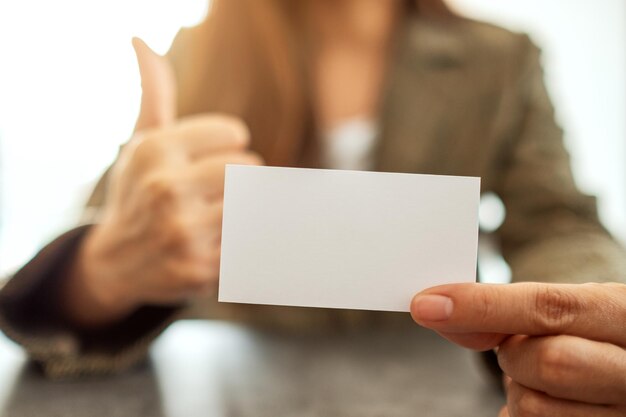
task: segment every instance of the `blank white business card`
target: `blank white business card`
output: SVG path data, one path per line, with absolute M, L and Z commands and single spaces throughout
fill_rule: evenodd
M 408 312 L 413 295 L 428 287 L 449 283 L 475 281 L 478 233 L 480 178 L 390 173 L 229 165 L 226 168 L 219 291 L 219 301 L 227 302 Z

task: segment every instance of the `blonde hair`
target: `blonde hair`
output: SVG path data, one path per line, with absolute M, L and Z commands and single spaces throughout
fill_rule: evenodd
M 213 0 L 211 9 L 206 19 L 199 26 L 181 31 L 175 40 L 168 54 L 174 66 L 179 88 L 179 112 L 181 116 L 205 112 L 222 112 L 239 116 L 249 125 L 252 135 L 251 148 L 260 153 L 269 165 L 295 166 L 300 165 L 316 165 L 309 155 L 315 154 L 315 129 L 310 100 L 307 70 L 307 44 L 302 28 L 302 3 L 306 0 Z M 406 15 L 415 14 L 438 17 L 455 16 L 442 0 L 406 0 Z

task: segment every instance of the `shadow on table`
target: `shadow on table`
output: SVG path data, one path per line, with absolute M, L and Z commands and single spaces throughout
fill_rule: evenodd
M 355 332 L 322 337 L 264 332 L 226 323 L 202 321 L 187 321 L 174 324 L 152 347 L 150 362 L 121 375 L 60 382 L 47 380 L 31 365 L 24 367 L 14 386 L 2 417 L 49 416 L 143 416 L 147 417 L 242 416 L 268 417 L 285 416 L 311 417 L 320 416 L 402 417 L 420 415 L 449 417 L 496 416 L 504 399 L 495 384 L 488 378 L 476 355 L 447 343 L 433 333 L 415 326 L 388 330 Z
M 160 417 L 165 416 L 161 404 L 161 397 L 155 375 L 151 367 L 147 364 L 120 375 L 103 377 L 91 377 L 70 381 L 52 381 L 44 378 L 42 374 L 31 362 L 24 366 L 16 382 L 5 408 L 0 414 L 1 417 L 52 416 L 64 417 L 81 416 L 143 416 Z
M 155 345 L 152 353 L 156 372 L 164 394 L 164 406 L 170 417 L 187 417 L 204 415 L 272 417 L 279 416 L 321 416 L 400 417 L 420 415 L 435 417 L 496 416 L 504 401 L 501 391 L 488 374 L 476 354 L 452 345 L 433 333 L 412 324 L 386 329 L 355 331 L 324 335 L 272 333 L 221 322 L 192 321 L 176 323 Z

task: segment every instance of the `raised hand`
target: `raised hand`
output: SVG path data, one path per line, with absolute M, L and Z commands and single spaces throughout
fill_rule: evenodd
M 176 113 L 176 84 L 169 62 L 149 49 L 140 39 L 133 42 L 139 64 L 143 94 L 135 135 L 124 148 L 111 172 L 102 222 L 94 227 L 85 239 L 74 264 L 64 292 L 68 315 L 80 325 L 97 326 L 121 319 L 139 306 L 147 304 L 174 304 L 182 302 L 200 292 L 214 291 L 218 280 L 224 176 L 225 164 L 262 164 L 262 158 L 246 150 L 250 135 L 244 123 L 231 116 L 210 114 L 178 119 Z

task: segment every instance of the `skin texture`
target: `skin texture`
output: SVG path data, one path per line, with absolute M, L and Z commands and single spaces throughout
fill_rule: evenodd
M 66 314 L 80 326 L 96 327 L 124 318 L 142 304 L 177 304 L 198 293 L 216 291 L 218 278 L 223 198 L 224 168 L 226 164 L 263 164 L 259 156 L 246 150 L 249 139 L 248 129 L 240 120 L 224 115 L 201 115 L 184 119 L 176 119 L 176 87 L 169 63 L 149 49 L 141 40 L 133 41 L 142 79 L 143 96 L 135 134 L 123 150 L 112 172 L 103 220 L 87 236 L 72 267 L 70 277 L 64 291 Z
M 307 3 L 308 24 L 315 40 L 313 55 L 314 68 L 312 97 L 317 124 L 322 131 L 331 129 L 347 119 L 361 117 L 376 119 L 379 105 L 381 88 L 384 81 L 392 43 L 400 12 L 401 2 L 382 2 L 375 0 L 345 0 L 340 2 L 336 1 L 312 1 Z
M 495 349 L 504 375 L 504 382 L 507 393 L 507 404 L 500 413 L 500 417 L 555 416 L 567 417 L 572 416 L 616 417 L 626 415 L 626 285 L 617 283 L 568 285 L 564 284 L 521 283 L 506 285 L 464 284 L 448 285 L 430 288 L 415 296 L 411 306 L 412 317 L 418 324 L 434 330 L 447 339 L 462 346 L 477 350 Z

